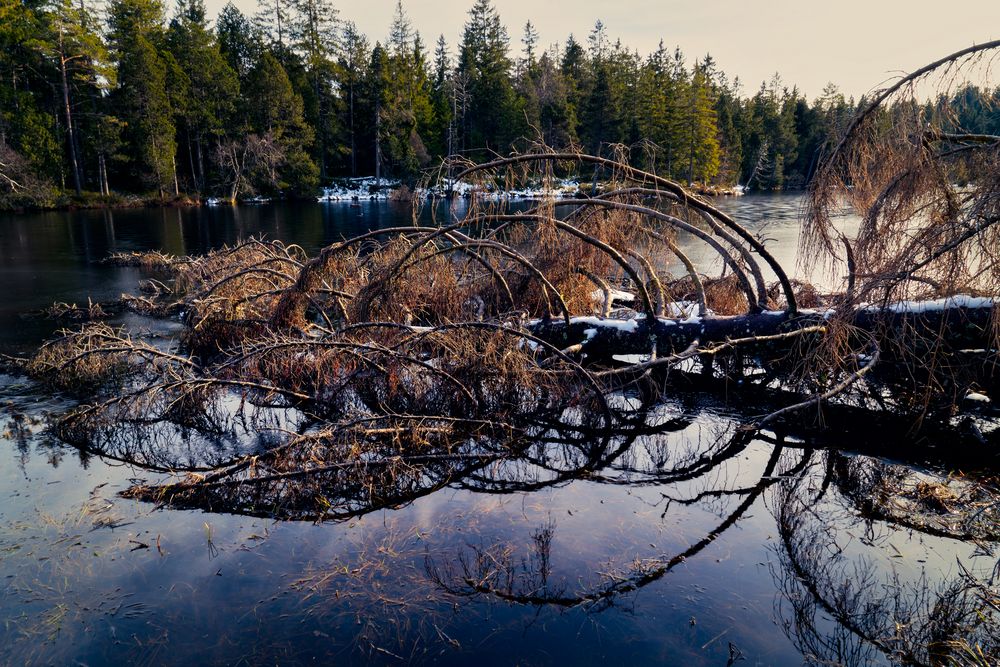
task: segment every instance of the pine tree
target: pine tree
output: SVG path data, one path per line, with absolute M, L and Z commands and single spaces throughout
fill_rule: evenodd
M 538 107 L 538 121 L 544 143 L 557 149 L 572 149 L 577 142 L 575 113 L 569 101 L 568 86 L 556 62 L 555 54 L 544 53 L 540 59 L 537 67 L 538 71 L 534 94 Z
M 519 65 L 520 74 L 530 78 L 538 74 L 535 71 L 537 64 L 536 52 L 539 39 L 539 34 L 529 19 L 524 27 L 523 36 L 521 41 L 523 46 L 523 57 Z
M 431 157 L 428 151 L 428 139 L 436 127 L 435 112 L 433 101 L 433 85 L 426 52 L 420 34 L 416 33 L 413 41 L 412 54 L 412 68 L 409 83 L 410 90 L 409 94 L 415 119 L 414 151 L 417 155 L 418 161 L 421 166 L 429 164 Z
M 231 2 L 227 2 L 221 11 L 216 22 L 216 33 L 220 51 L 230 67 L 236 74 L 240 83 L 245 83 L 247 76 L 261 55 L 263 38 L 259 28 L 252 22 Z
M 717 97 L 716 108 L 719 133 L 721 154 L 719 179 L 724 183 L 735 184 L 740 182 L 743 151 L 742 134 L 739 129 L 745 112 L 739 97 L 739 78 L 735 79 L 730 85 L 723 76 L 717 87 Z
M 254 17 L 253 21 L 255 32 L 261 35 L 266 35 L 271 43 L 276 44 L 278 53 L 284 54 L 289 46 L 290 36 L 289 25 L 292 15 L 295 10 L 294 0 L 260 0 L 257 13 Z
M 628 83 L 635 78 L 637 69 L 634 57 L 617 43 L 613 48 L 607 45 L 603 26 L 599 21 L 589 39 L 591 48 L 592 85 L 585 100 L 581 120 L 580 136 L 585 148 L 597 154 L 603 144 L 618 144 L 629 139 L 629 124 L 634 118 L 635 92 Z
M 536 54 L 538 39 L 538 34 L 531 22 L 527 21 L 521 41 L 523 47 L 522 56 L 518 61 L 514 86 L 516 92 L 520 99 L 523 112 L 529 127 L 536 131 L 541 132 L 541 111 L 539 97 L 539 82 L 540 72 Z
M 383 166 L 385 162 L 384 150 L 389 138 L 384 117 L 389 111 L 391 82 L 389 73 L 390 67 L 388 54 L 378 41 L 372 51 L 365 87 L 365 116 L 368 120 L 367 133 L 376 180 L 380 183 L 383 173 Z
M 0 0 L 0 149 L 17 156 L 9 158 L 37 176 L 39 181 L 61 181 L 63 175 L 57 118 L 47 108 L 51 102 L 44 93 L 49 88 L 48 81 L 55 81 L 55 72 L 38 47 L 38 36 L 44 34 L 44 12 L 40 2 L 34 1 Z M 5 179 L 0 179 L 0 187 L 8 185 Z
M 591 69 L 587 66 L 585 50 L 575 39 L 571 33 L 567 39 L 560 63 L 560 70 L 567 88 L 567 101 L 570 115 L 577 120 L 577 124 L 573 129 L 575 135 L 580 136 L 583 130 L 579 124 L 584 111 L 584 100 L 588 94 L 591 81 L 589 75 Z
M 666 170 L 671 177 L 678 178 L 682 176 L 685 165 L 684 157 L 685 151 L 685 131 L 688 106 L 690 81 L 683 53 L 676 47 L 667 64 L 666 92 L 665 135 Z
M 689 114 L 686 125 L 687 155 L 687 179 L 689 184 L 697 182 L 710 183 L 718 173 L 720 156 L 714 94 L 712 82 L 709 77 L 709 71 L 704 64 L 695 63 L 688 92 L 689 98 Z
M 251 116 L 251 129 L 259 136 L 273 138 L 281 153 L 280 178 L 275 180 L 274 187 L 279 190 L 288 189 L 295 195 L 310 195 L 317 185 L 318 169 L 306 150 L 313 140 L 313 130 L 304 119 L 302 98 L 293 89 L 290 79 L 278 59 L 271 52 L 265 52 L 249 77 L 249 87 L 254 100 Z
M 658 167 L 658 163 L 662 158 L 662 149 L 666 142 L 666 112 L 667 104 L 666 95 L 667 81 L 666 63 L 667 55 L 662 40 L 657 50 L 648 57 L 639 70 L 637 86 L 636 117 L 640 138 L 655 147 L 653 161 L 645 166 L 655 171 Z
M 311 88 L 312 100 L 307 109 L 310 123 L 316 130 L 317 143 L 313 150 L 314 158 L 320 169 L 320 178 L 325 180 L 327 176 L 327 164 L 331 147 L 329 139 L 337 135 L 333 110 L 335 106 L 334 95 L 334 59 L 338 46 L 338 12 L 328 0 L 292 0 L 293 11 L 288 24 L 290 41 L 293 48 L 302 57 Z
M 46 20 L 45 35 L 35 43 L 41 51 L 55 66 L 54 70 L 57 82 L 53 81 L 55 89 L 59 91 L 59 105 L 63 119 L 63 125 L 67 134 L 65 143 L 69 166 L 76 194 L 81 195 L 84 184 L 83 136 L 78 108 L 81 101 L 90 102 L 90 117 L 95 116 L 94 96 L 98 94 L 99 80 L 108 78 L 109 72 L 102 65 L 108 59 L 103 43 L 99 35 L 89 27 L 94 24 L 84 6 L 74 4 L 68 0 L 55 0 L 46 7 L 44 15 Z
M 434 58 L 430 97 L 433 110 L 433 125 L 430 135 L 429 148 L 434 156 L 440 158 L 452 154 L 454 139 L 454 118 L 456 111 L 456 99 L 451 69 L 451 61 L 444 35 L 440 35 L 436 43 Z
M 384 102 L 380 116 L 380 127 L 385 140 L 382 144 L 383 164 L 396 176 L 414 177 L 421 166 L 429 163 L 430 157 L 422 137 L 429 132 L 433 123 L 433 109 L 431 101 L 431 86 L 425 54 L 420 36 L 414 32 L 401 2 L 397 2 L 396 12 L 390 30 L 386 79 L 386 86 L 383 92 Z

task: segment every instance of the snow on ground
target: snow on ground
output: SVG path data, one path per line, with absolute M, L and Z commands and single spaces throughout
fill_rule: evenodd
M 678 302 L 670 302 L 665 304 L 665 309 L 667 317 L 681 319 L 687 322 L 692 322 L 697 321 L 700 317 L 700 306 L 697 302 L 689 301 L 680 301 Z
M 635 296 L 631 293 L 612 288 L 610 290 L 610 294 L 612 301 L 628 302 L 632 302 L 635 300 Z M 604 291 L 600 289 L 591 292 L 591 298 L 595 300 L 604 300 Z
M 322 193 L 318 198 L 319 202 L 353 201 L 357 200 L 384 201 L 388 199 L 391 192 L 400 186 L 400 181 L 385 179 L 377 179 L 373 177 L 340 179 L 330 187 L 322 188 Z
M 454 196 L 466 199 L 474 197 L 494 201 L 517 199 L 533 199 L 571 197 L 576 195 L 580 186 L 578 181 L 570 179 L 554 181 L 551 187 L 534 186 L 507 190 L 464 182 L 457 182 L 450 185 L 444 180 L 433 186 L 416 190 L 415 194 L 420 197 L 447 197 L 450 190 Z M 380 184 L 374 177 L 366 177 L 338 180 L 334 185 L 322 189 L 322 193 L 318 198 L 318 202 L 357 201 L 361 200 L 384 201 L 390 198 L 391 192 L 402 185 L 399 181 L 382 179 Z
M 444 197 L 448 195 L 449 190 L 453 192 L 455 196 L 468 199 L 474 197 L 494 201 L 516 199 L 535 199 L 569 197 L 575 196 L 580 191 L 580 182 L 574 179 L 561 179 L 553 182 L 549 188 L 538 184 L 507 190 L 489 185 L 485 186 L 466 182 L 454 182 L 450 188 L 447 182 L 443 181 L 427 189 L 422 189 L 418 192 L 423 196 Z
M 226 198 L 211 197 L 205 200 L 204 204 L 208 206 L 229 206 L 235 203 Z M 264 204 L 271 203 L 272 199 L 268 197 L 258 196 L 244 198 L 238 201 L 243 204 Z
M 489 201 L 532 200 L 551 198 L 573 198 L 580 194 L 581 182 L 575 179 L 561 179 L 552 182 L 548 187 L 538 184 L 507 190 L 489 184 L 485 185 L 466 182 L 457 182 L 450 184 L 446 181 L 440 181 L 434 186 L 417 189 L 414 194 L 422 198 L 445 198 L 451 192 L 454 196 L 465 199 L 477 198 Z M 402 184 L 396 179 L 365 177 L 338 179 L 330 186 L 321 188 L 317 201 L 321 203 L 349 201 L 387 201 Z M 256 196 L 239 200 L 245 204 L 264 204 L 273 201 L 268 197 Z M 230 200 L 223 198 L 214 197 L 204 200 L 207 206 L 231 205 Z M 736 196 L 744 194 L 743 186 L 735 186 L 729 189 L 719 191 L 720 194 Z M 604 190 L 604 184 L 597 183 L 597 192 Z M 587 183 L 582 187 L 589 192 L 591 185 Z
M 940 299 L 921 301 L 902 301 L 883 306 L 870 304 L 865 306 L 865 310 L 872 311 L 884 310 L 895 313 L 908 313 L 913 314 L 940 311 L 953 308 L 989 308 L 996 304 L 996 299 L 989 297 L 975 297 L 967 295 L 958 295 Z

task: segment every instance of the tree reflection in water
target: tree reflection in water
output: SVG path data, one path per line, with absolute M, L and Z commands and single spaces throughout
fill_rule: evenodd
M 608 396 L 611 407 L 633 415 L 612 430 L 595 428 L 577 408 L 527 416 L 517 428 L 421 421 L 419 430 L 407 430 L 405 417 L 364 425 L 367 451 L 358 457 L 358 433 L 301 433 L 283 441 L 218 437 L 219 431 L 233 431 L 245 419 L 248 432 L 268 423 L 277 433 L 293 409 L 276 403 L 242 407 L 244 414 L 202 410 L 219 418 L 177 424 L 178 418 L 136 420 L 130 429 L 115 428 L 112 440 L 96 440 L 84 451 L 125 461 L 155 477 L 186 459 L 197 481 L 135 486 L 127 493 L 173 506 L 296 521 L 350 521 L 389 508 L 402 508 L 447 488 L 486 498 L 527 498 L 579 484 L 626 490 L 664 522 L 698 512 L 718 517 L 674 547 L 640 550 L 628 536 L 619 544 L 600 544 L 574 558 L 557 548 L 561 526 L 552 516 L 524 515 L 535 526 L 498 526 L 481 504 L 469 503 L 467 516 L 418 544 L 391 523 L 378 536 L 361 539 L 340 561 L 315 564 L 292 583 L 306 611 L 350 632 L 361 652 L 415 655 L 418 647 L 451 645 L 455 614 L 475 616 L 491 605 L 582 612 L 599 619 L 601 612 L 633 603 L 635 594 L 695 559 L 760 507 L 770 507 L 778 537 L 771 569 L 779 595 L 774 605 L 786 634 L 810 664 L 862 665 L 881 660 L 899 664 L 989 664 L 997 659 L 1000 600 L 994 568 L 996 543 L 1000 540 L 1000 497 L 992 478 L 941 472 L 909 462 L 895 463 L 829 448 L 832 443 L 787 423 L 781 435 L 740 429 L 741 415 L 720 416 L 709 400 L 681 403 L 634 391 Z M 977 559 L 964 556 L 948 571 L 899 567 L 890 554 L 906 547 L 906 538 L 969 545 Z M 911 453 L 917 462 L 931 451 L 926 441 Z M 767 454 L 750 466 L 744 462 L 751 450 Z M 14 433 L 26 452 L 30 433 Z M 310 458 L 323 462 L 343 460 L 343 464 L 304 465 Z M 871 440 L 893 437 L 872 427 Z M 439 433 L 451 447 L 434 446 Z M 281 462 L 285 452 L 294 452 L 295 461 Z
M 994 481 L 929 473 L 876 459 L 825 452 L 822 476 L 804 477 L 782 484 L 775 496 L 775 514 L 781 539 L 774 576 L 781 593 L 778 606 L 787 632 L 811 664 L 869 665 L 878 652 L 893 663 L 911 665 L 994 664 L 1000 655 L 1000 590 L 997 586 L 996 544 L 1000 539 L 1000 501 Z M 959 560 L 951 572 L 928 571 L 906 572 L 883 561 L 894 536 L 901 533 L 974 543 L 979 557 L 966 566 Z

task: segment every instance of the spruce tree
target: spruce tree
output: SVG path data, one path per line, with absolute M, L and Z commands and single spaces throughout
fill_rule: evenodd
M 456 99 L 451 68 L 451 61 L 444 35 L 440 35 L 435 46 L 430 98 L 433 111 L 433 125 L 430 135 L 429 147 L 433 155 L 440 158 L 450 155 L 453 151 L 454 135 L 454 118 L 456 111 Z
M 359 121 L 358 114 L 361 107 L 370 51 L 367 40 L 357 29 L 353 22 L 347 22 L 343 28 L 342 47 L 338 60 L 338 77 L 341 89 L 340 101 L 341 119 L 340 125 L 343 129 L 345 138 L 344 142 L 348 155 L 349 172 L 351 176 L 358 176 L 358 154 L 360 150 L 359 135 L 362 125 Z
M 386 162 L 384 152 L 389 140 L 385 118 L 389 111 L 391 83 L 388 52 L 377 41 L 371 55 L 365 86 L 365 112 L 364 116 L 367 120 L 367 130 L 368 146 L 371 151 L 371 159 L 376 179 L 380 182 L 383 175 L 383 167 Z
M 337 136 L 336 117 L 334 113 L 335 104 L 334 59 L 338 46 L 338 12 L 329 0 L 292 0 L 293 11 L 289 20 L 289 36 L 292 47 L 302 58 L 313 96 L 307 109 L 308 120 L 315 130 L 316 144 L 313 149 L 314 160 L 319 166 L 321 179 L 327 179 L 327 163 L 332 151 L 331 138 Z
M 263 36 L 258 27 L 252 22 L 231 2 L 227 2 L 218 16 L 215 29 L 220 51 L 231 69 L 235 72 L 241 85 L 245 83 L 250 71 L 261 56 Z
M 707 69 L 703 64 L 695 63 L 688 89 L 689 101 L 689 115 L 687 120 L 686 137 L 688 143 L 687 150 L 687 180 L 689 184 L 697 182 L 710 183 L 718 173 L 720 160 L 717 121 L 713 86 Z
M 538 106 L 538 122 L 545 144 L 556 149 L 573 149 L 577 141 L 575 112 L 569 101 L 569 88 L 561 71 L 557 64 L 555 54 L 544 53 L 537 64 L 537 77 L 535 81 L 534 95 Z

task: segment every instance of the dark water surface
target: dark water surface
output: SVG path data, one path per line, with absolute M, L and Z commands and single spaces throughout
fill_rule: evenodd
M 0 581 L 0 663 L 49 665 L 160 664 L 557 664 L 798 665 L 810 660 L 862 665 L 887 662 L 884 653 L 832 618 L 822 601 L 855 599 L 874 615 L 896 595 L 918 609 L 931 608 L 940 588 L 956 580 L 962 567 L 987 571 L 997 562 L 979 545 L 910 527 L 893 516 L 875 515 L 859 499 L 872 480 L 947 481 L 948 472 L 769 438 L 727 448 L 739 406 L 667 399 L 654 408 L 654 421 L 671 425 L 658 434 L 634 439 L 574 474 L 555 479 L 543 477 L 503 492 L 460 480 L 399 508 L 375 511 L 344 522 L 319 525 L 158 508 L 116 495 L 147 473 L 78 453 L 45 434 L 44 415 L 67 407 L 61 399 L 40 392 L 23 379 L 0 375 Z M 58 301 L 83 303 L 134 291 L 139 272 L 97 263 L 113 251 L 159 249 L 175 254 L 197 253 L 258 234 L 315 249 L 358 232 L 410 222 L 410 206 L 390 204 L 336 204 L 180 210 L 89 211 L 0 216 L 0 352 L 29 351 L 54 330 L 53 322 L 23 315 Z M 767 239 L 783 262 L 795 264 L 800 199 L 793 197 L 751 197 L 722 203 Z M 508 597 L 476 594 L 476 578 L 489 576 L 504 570 Z M 169 335 L 170 325 L 131 317 L 129 325 Z M 601 595 L 621 582 L 633 582 L 616 594 Z

